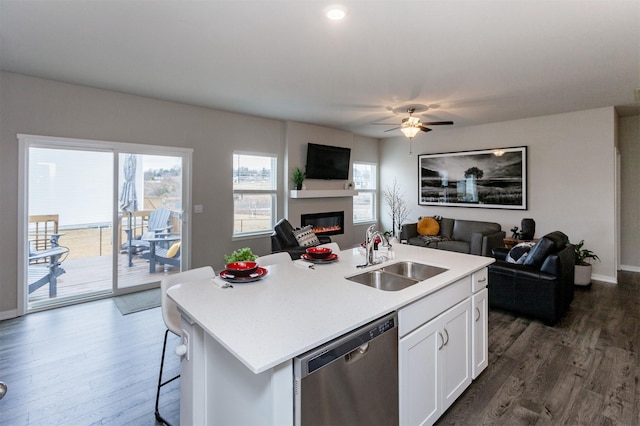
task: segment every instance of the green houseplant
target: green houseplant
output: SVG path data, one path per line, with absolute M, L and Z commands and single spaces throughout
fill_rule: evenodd
M 298 167 L 294 167 L 291 179 L 294 185 L 294 190 L 298 190 L 302 189 L 302 184 L 306 177 L 304 172 Z
M 244 261 L 255 261 L 258 256 L 252 253 L 252 249 L 245 247 L 237 250 L 233 251 L 231 255 L 224 255 L 225 263 L 227 264 L 235 262 Z
M 575 285 L 586 286 L 590 285 L 591 279 L 592 265 L 587 260 L 600 261 L 599 257 L 591 250 L 584 248 L 584 240 L 582 240 L 578 243 L 573 245 L 574 249 L 575 263 L 575 274 L 574 283 Z

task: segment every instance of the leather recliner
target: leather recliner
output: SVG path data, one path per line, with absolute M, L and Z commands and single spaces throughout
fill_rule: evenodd
M 541 319 L 548 325 L 554 325 L 568 309 L 570 304 L 574 297 L 574 268 L 575 262 L 573 246 L 569 242 L 568 237 L 559 230 L 543 236 L 531 249 L 523 264 L 510 263 L 505 260 L 509 250 L 505 248 L 497 248 L 492 251 L 497 261 L 488 267 L 489 277 L 488 287 L 489 293 L 489 306 L 514 312 Z
M 300 247 L 293 233 L 294 229 L 293 227 L 287 219 L 284 218 L 279 220 L 274 227 L 274 231 L 271 237 L 271 243 L 272 253 L 283 252 L 288 252 L 293 260 L 299 259 L 304 252 L 306 251 L 307 247 Z M 318 238 L 321 244 L 331 243 L 331 237 L 318 235 Z

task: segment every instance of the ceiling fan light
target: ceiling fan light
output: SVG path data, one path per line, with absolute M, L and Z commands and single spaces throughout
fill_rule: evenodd
M 411 139 L 412 138 L 420 131 L 420 127 L 408 126 L 402 126 L 400 130 L 406 137 Z

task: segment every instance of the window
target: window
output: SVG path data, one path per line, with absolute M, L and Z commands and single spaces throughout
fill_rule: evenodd
M 354 223 L 365 222 L 371 222 L 376 220 L 376 203 L 377 181 L 376 165 L 372 163 L 360 163 L 354 162 L 353 167 L 354 188 L 358 191 L 358 195 L 353 197 L 353 219 Z
M 234 225 L 233 236 L 240 236 L 260 234 L 272 231 L 276 214 L 276 191 L 277 187 L 276 170 L 276 156 L 253 154 L 233 154 L 233 186 L 234 208 Z

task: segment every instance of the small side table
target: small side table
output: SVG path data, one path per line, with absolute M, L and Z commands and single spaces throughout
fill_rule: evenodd
M 524 240 L 515 238 L 504 238 L 503 241 L 506 248 L 510 249 L 514 247 L 516 245 L 523 242 L 536 242 L 539 240 L 536 238 L 528 240 Z

